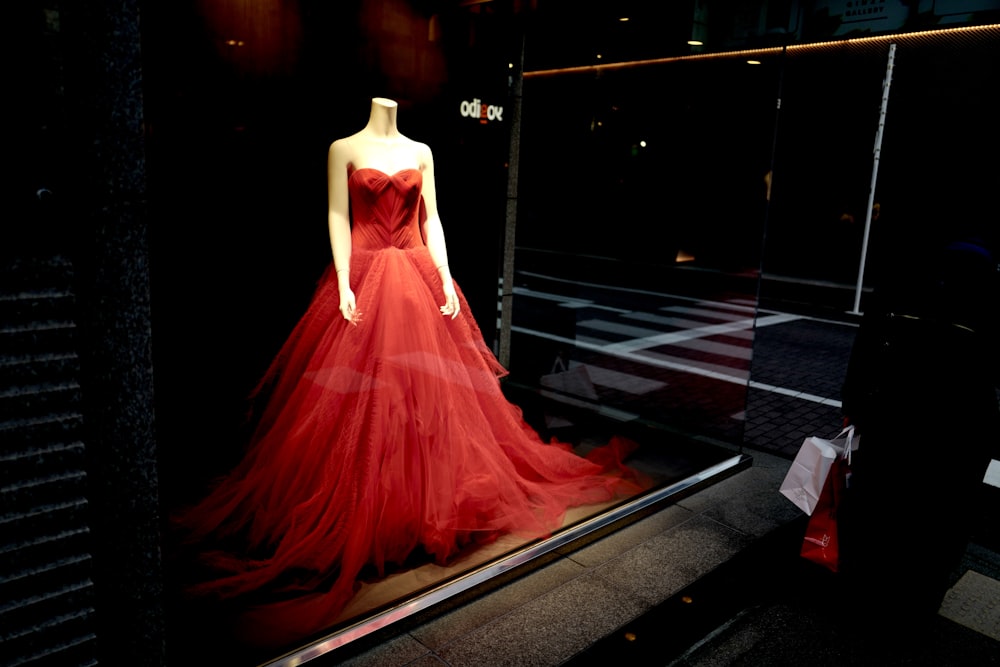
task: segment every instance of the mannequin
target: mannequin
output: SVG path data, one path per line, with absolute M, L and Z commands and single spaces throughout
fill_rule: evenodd
M 449 270 L 445 238 L 437 209 L 432 155 L 428 146 L 410 139 L 400 133 L 396 124 L 398 104 L 388 98 L 377 97 L 372 100 L 370 117 L 367 125 L 354 135 L 334 141 L 329 152 L 329 220 L 330 236 L 340 295 L 340 311 L 346 320 L 353 322 L 360 316 L 356 309 L 356 300 L 349 283 L 351 246 L 349 213 L 348 170 L 365 168 L 378 170 L 387 174 L 394 174 L 406 169 L 419 169 L 423 174 L 423 195 L 427 216 L 424 226 L 425 239 L 444 286 L 444 303 L 440 308 L 441 313 L 454 319 L 459 314 L 460 306 Z
M 266 372 L 257 393 L 262 405 L 245 457 L 230 474 L 218 481 L 205 499 L 176 518 L 185 541 L 198 546 L 202 572 L 187 590 L 192 597 L 253 600 L 240 616 L 241 634 L 257 643 L 278 647 L 328 627 L 351 599 L 363 571 L 379 578 L 390 568 L 425 559 L 445 564 L 465 549 L 509 533 L 530 539 L 543 538 L 560 526 L 568 507 L 605 502 L 641 493 L 644 483 L 621 463 L 632 444 L 619 438 L 581 458 L 564 443 L 543 443 L 501 391 L 498 379 L 507 373 L 492 354 L 449 271 L 445 239 L 437 207 L 431 149 L 402 135 L 396 127 L 396 102 L 375 97 L 368 124 L 359 132 L 331 143 L 328 155 L 330 262 L 304 314 Z

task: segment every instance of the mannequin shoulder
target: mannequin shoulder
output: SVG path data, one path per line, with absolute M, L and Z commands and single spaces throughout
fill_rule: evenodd
M 329 155 L 333 158 L 334 156 L 341 157 L 349 157 L 352 151 L 352 137 L 344 137 L 334 140 L 329 147 Z
M 413 141 L 413 151 L 422 167 L 433 166 L 433 153 L 431 149 L 427 144 L 417 141 Z
M 351 136 L 334 140 L 330 145 L 328 153 L 328 167 L 332 173 L 347 173 L 350 164 L 354 164 L 358 161 L 359 153 L 356 145 Z

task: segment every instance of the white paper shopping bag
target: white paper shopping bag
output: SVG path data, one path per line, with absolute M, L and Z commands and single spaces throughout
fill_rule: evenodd
M 857 449 L 857 440 L 854 436 L 854 426 L 849 426 L 833 439 L 827 439 L 814 436 L 805 438 L 782 483 L 779 491 L 807 514 L 812 515 L 834 461 L 838 456 L 849 457 L 850 452 Z

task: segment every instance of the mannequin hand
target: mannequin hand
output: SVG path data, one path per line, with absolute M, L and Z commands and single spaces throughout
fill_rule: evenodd
M 457 293 L 451 280 L 450 279 L 444 282 L 444 289 L 445 303 L 440 308 L 440 312 L 445 316 L 450 316 L 451 320 L 456 318 L 460 311 L 460 304 L 458 298 Z
M 356 326 L 361 319 L 361 314 L 357 309 L 355 296 L 352 290 L 345 289 L 340 292 L 340 311 L 345 320 Z

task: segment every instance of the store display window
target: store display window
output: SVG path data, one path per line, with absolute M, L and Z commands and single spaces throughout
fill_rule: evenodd
M 587 12 L 561 2 L 217 2 L 199 1 L 147 9 L 144 28 L 157 416 L 172 651 L 179 656 L 299 665 L 529 568 L 557 548 L 572 547 L 748 467 L 753 455 L 744 446 L 750 390 L 791 391 L 754 377 L 754 333 L 805 315 L 792 284 L 829 285 L 813 308 L 850 310 L 866 292 L 865 261 L 879 262 L 886 232 L 868 236 L 880 213 L 897 220 L 913 178 L 900 145 L 916 138 L 947 160 L 942 124 L 913 121 L 914 111 L 943 93 L 919 84 L 935 66 L 940 40 L 886 37 L 876 18 L 904 30 L 917 19 L 875 3 L 861 16 L 852 3 L 825 3 L 809 12 L 785 3 L 734 15 L 705 1 L 631 15 L 618 6 Z M 894 57 L 899 64 L 898 123 L 885 137 L 883 173 L 871 159 Z M 969 33 L 953 63 L 976 62 L 993 33 Z M 200 513 L 192 542 L 173 533 L 195 507 Z

